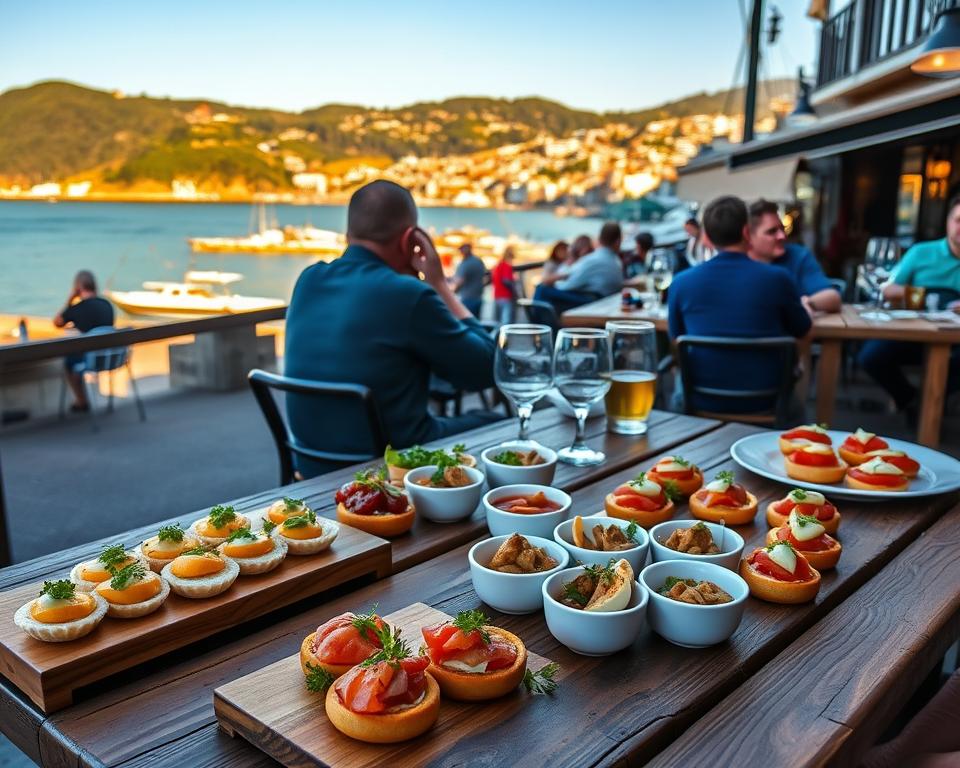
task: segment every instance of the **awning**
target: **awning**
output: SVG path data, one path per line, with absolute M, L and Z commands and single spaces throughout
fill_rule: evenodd
M 745 168 L 733 170 L 724 163 L 697 170 L 687 169 L 680 174 L 677 183 L 676 194 L 680 199 L 697 203 L 702 206 L 720 195 L 735 195 L 749 202 L 761 198 L 777 202 L 791 202 L 794 197 L 793 181 L 799 159 L 793 157 L 788 159 L 753 165 Z

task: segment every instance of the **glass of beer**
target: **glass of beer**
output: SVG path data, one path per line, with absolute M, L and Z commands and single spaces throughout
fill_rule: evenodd
M 657 363 L 656 329 L 653 323 L 644 321 L 608 321 L 605 326 L 610 338 L 613 366 L 609 375 L 611 386 L 605 397 L 605 402 L 609 431 L 622 434 L 639 435 L 646 433 L 648 416 L 652 409 L 656 391 Z
M 922 286 L 917 286 L 907 285 L 905 288 L 905 309 L 919 311 L 925 309 L 925 299 L 926 289 Z

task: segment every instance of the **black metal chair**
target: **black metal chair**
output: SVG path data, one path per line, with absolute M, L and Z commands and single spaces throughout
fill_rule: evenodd
M 343 467 L 362 462 L 382 456 L 387 444 L 384 428 L 371 391 L 368 387 L 356 384 L 325 382 L 285 377 L 254 368 L 248 375 L 250 385 L 266 420 L 277 449 L 280 466 L 280 484 L 285 485 L 298 479 L 295 469 L 294 455 Z M 347 405 L 360 412 L 367 423 L 357 423 L 353 436 L 365 435 L 369 450 L 355 453 L 327 450 L 318 447 L 304 445 L 293 436 L 282 416 L 273 395 L 272 390 L 276 390 L 326 400 L 334 404 Z
M 677 355 L 684 395 L 684 410 L 687 414 L 727 420 L 766 424 L 788 427 L 792 394 L 795 382 L 795 373 L 797 354 L 796 339 L 789 337 L 733 338 L 684 335 L 676 339 Z M 692 348 L 704 348 L 722 351 L 755 351 L 762 350 L 779 357 L 780 369 L 779 383 L 776 387 L 753 389 L 724 389 L 703 385 L 691 355 Z M 697 396 L 726 399 L 733 403 L 750 399 L 770 398 L 775 400 L 774 410 L 757 413 L 720 412 L 699 410 L 693 406 Z M 750 371 L 744 371 L 744 382 L 749 385 Z
M 547 302 L 530 299 L 517 299 L 517 305 L 523 308 L 529 322 L 549 326 L 555 333 L 561 326 L 560 319 L 554 307 Z

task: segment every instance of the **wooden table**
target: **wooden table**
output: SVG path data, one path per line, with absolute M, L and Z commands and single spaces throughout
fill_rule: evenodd
M 51 765 L 188 765 L 263 766 L 275 763 L 241 739 L 231 739 L 218 729 L 213 712 L 212 689 L 296 652 L 303 637 L 332 615 L 377 604 L 384 614 L 421 600 L 448 613 L 481 606 L 501 625 L 521 636 L 533 651 L 562 663 L 562 685 L 556 696 L 532 698 L 514 717 L 491 728 L 483 723 L 438 764 L 561 766 L 640 764 L 666 751 L 697 723 L 741 687 L 773 671 L 784 681 L 779 656 L 832 616 L 860 609 L 860 591 L 874 579 L 901 580 L 904 593 L 927 591 L 927 577 L 953 576 L 956 565 L 927 572 L 922 560 L 903 570 L 900 557 L 958 501 L 956 494 L 901 503 L 867 504 L 841 502 L 843 555 L 838 571 L 826 574 L 817 601 L 806 606 L 776 606 L 749 599 L 743 622 L 730 642 L 705 650 L 680 649 L 644 630 L 632 649 L 604 659 L 581 657 L 558 645 L 546 628 L 542 615 L 502 616 L 480 604 L 471 586 L 464 543 L 440 555 L 441 543 L 430 544 L 435 555 L 388 578 L 356 589 L 355 585 L 287 609 L 90 687 L 76 705 L 44 718 L 8 684 L 0 684 L 0 728 L 35 760 Z M 784 494 L 787 488 L 735 468 L 728 457 L 731 443 L 757 427 L 705 422 L 700 432 L 667 449 L 697 463 L 709 477 L 721 469 L 733 469 L 760 501 L 760 507 Z M 608 442 L 594 430 L 592 440 L 610 450 L 610 463 L 583 476 L 572 469 L 557 476 L 572 491 L 575 512 L 587 515 L 601 508 L 604 495 L 663 452 Z M 0 588 L 29 576 L 35 580 L 66 565 L 63 558 L 0 572 Z M 911 629 L 941 645 L 957 633 L 956 622 L 924 623 L 915 615 Z M 751 548 L 761 542 L 766 532 L 761 511 L 758 524 L 738 528 Z M 557 428 L 569 440 L 570 424 L 550 424 L 546 414 L 537 413 L 534 428 L 544 435 Z M 798 679 L 822 665 L 814 652 L 799 653 Z M 805 764 L 835 735 L 815 732 L 816 745 L 791 762 Z M 649 441 L 661 442 L 658 435 L 691 423 L 671 419 L 652 426 Z M 891 665 L 907 654 L 891 641 L 887 649 Z M 398 541 L 394 546 L 404 563 L 419 559 Z M 311 489 L 334 486 L 335 478 L 313 480 Z M 874 722 L 880 728 L 891 715 L 883 710 Z M 856 642 L 838 622 L 845 643 Z M 493 425 L 486 436 L 499 436 L 501 427 Z M 952 539 L 943 551 L 956 552 Z M 894 623 L 900 612 L 886 612 Z M 901 611 L 910 611 L 906 596 Z
M 917 428 L 917 441 L 935 448 L 939 445 L 939 433 L 945 401 L 951 346 L 960 343 L 960 324 L 949 322 L 938 323 L 923 319 L 896 319 L 886 322 L 876 322 L 863 319 L 858 308 L 852 305 L 844 305 L 840 313 L 818 315 L 814 318 L 813 337 L 821 346 L 817 377 L 816 422 L 830 424 L 833 414 L 844 341 L 891 340 L 923 344 L 925 348 L 924 371 L 920 413 Z M 602 327 L 609 320 L 635 319 L 652 321 L 659 331 L 667 331 L 667 317 L 652 316 L 642 310 L 623 310 L 619 293 L 564 312 L 561 320 L 565 326 Z

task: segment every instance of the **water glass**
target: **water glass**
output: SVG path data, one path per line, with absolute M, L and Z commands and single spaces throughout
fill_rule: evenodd
M 667 289 L 672 284 L 673 274 L 674 256 L 670 249 L 661 249 L 654 250 L 651 255 L 649 275 L 656 293 L 656 303 L 653 309 L 660 312 Z
M 519 420 L 518 440 L 528 442 L 528 428 L 534 405 L 553 386 L 552 371 L 553 337 L 551 328 L 547 325 L 529 324 L 506 324 L 499 329 L 495 361 L 494 377 L 497 387 L 513 404 L 517 412 Z
M 611 385 L 605 399 L 608 427 L 609 431 L 622 434 L 637 435 L 646 433 L 648 416 L 652 408 L 656 392 L 657 362 L 656 328 L 653 323 L 642 321 L 608 321 L 605 326 L 610 338 L 612 369 L 609 375 Z
M 610 375 L 612 364 L 608 334 L 606 330 L 582 328 L 567 328 L 559 330 L 553 358 L 553 372 L 554 382 L 560 393 L 573 407 L 577 421 L 576 436 L 572 445 L 559 451 L 557 456 L 560 461 L 578 466 L 587 466 L 602 463 L 606 458 L 602 452 L 591 449 L 585 442 L 585 422 L 591 405 L 603 398 L 610 387 Z

